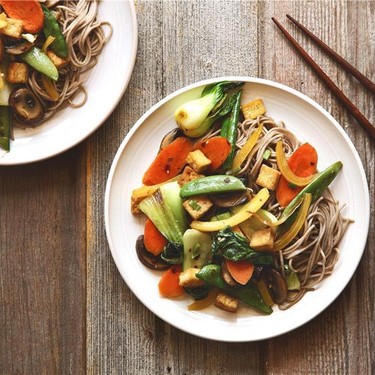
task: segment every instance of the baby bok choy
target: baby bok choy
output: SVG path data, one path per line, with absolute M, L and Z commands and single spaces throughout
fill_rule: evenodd
M 223 81 L 205 87 L 200 98 L 187 102 L 178 107 L 174 113 L 174 117 L 177 124 L 186 136 L 194 138 L 199 137 L 205 133 L 217 120 L 227 115 L 231 110 L 234 104 L 234 100 L 230 100 L 233 96 L 228 97 L 227 91 L 243 86 L 244 82 L 235 82 Z
M 187 224 L 186 215 L 182 205 L 182 201 L 180 197 L 180 187 L 177 181 L 174 181 L 161 186 L 151 195 L 139 204 L 139 209 L 147 215 L 157 228 L 175 248 L 182 248 L 182 237 L 187 228 Z

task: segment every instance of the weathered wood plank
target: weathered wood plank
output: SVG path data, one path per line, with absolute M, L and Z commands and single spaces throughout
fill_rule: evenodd
M 268 342 L 267 372 L 281 374 L 292 373 L 369 374 L 373 372 L 374 359 L 370 349 L 374 347 L 374 334 L 370 331 L 375 322 L 371 312 L 374 305 L 373 295 L 369 292 L 374 279 L 372 270 L 374 258 L 373 253 L 375 227 L 373 218 L 374 208 L 371 206 L 371 216 L 370 233 L 366 250 L 358 270 L 349 285 L 337 300 L 325 312 L 302 328 Z M 299 2 L 294 2 L 291 10 L 289 2 L 273 2 L 270 7 L 264 6 L 264 13 L 267 19 L 274 15 L 283 23 L 341 88 L 362 110 L 372 123 L 375 123 L 373 98 L 359 84 L 340 69 L 315 46 L 300 33 L 284 16 L 287 11 L 319 36 L 370 78 L 375 79 L 375 69 L 370 62 L 375 43 L 374 2 L 356 2 L 316 1 L 306 2 L 301 7 Z M 311 97 L 331 113 L 349 134 L 361 156 L 369 182 L 371 197 L 374 197 L 374 141 L 369 138 L 356 122 L 325 87 L 306 64 L 293 51 L 291 46 L 272 25 L 267 23 L 262 54 L 269 61 L 264 67 L 266 74 L 274 79 L 297 89 Z
M 86 250 L 85 219 L 85 152 L 82 146 L 52 159 L 27 166 L 0 168 L 0 327 L 0 374 L 84 374 L 86 365 L 85 352 L 85 321 L 86 269 L 85 256 Z

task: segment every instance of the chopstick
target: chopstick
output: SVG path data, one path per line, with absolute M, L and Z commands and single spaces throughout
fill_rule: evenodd
M 359 110 L 349 99 L 338 87 L 309 55 L 298 43 L 287 31 L 273 16 L 272 19 L 275 24 L 276 24 L 281 31 L 294 47 L 296 50 L 317 74 L 327 86 L 336 96 L 346 108 L 357 120 L 364 129 L 368 131 L 371 136 L 375 139 L 375 128 Z
M 373 93 L 375 93 L 375 84 L 360 72 L 346 60 L 338 54 L 320 39 L 299 22 L 287 13 L 286 17 L 290 20 L 319 46 L 347 71 L 355 77 L 359 81 L 368 89 Z

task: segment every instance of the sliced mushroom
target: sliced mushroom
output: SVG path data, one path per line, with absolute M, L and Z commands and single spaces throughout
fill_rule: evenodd
M 234 279 L 229 272 L 225 261 L 222 262 L 221 273 L 223 278 L 226 283 L 230 286 L 235 286 L 239 284 L 234 280 Z
M 249 200 L 249 195 L 248 191 L 239 191 L 241 192 L 236 192 L 221 194 L 214 194 L 210 195 L 210 198 L 213 203 L 218 207 L 232 207 L 240 204 L 245 202 Z
M 23 123 L 30 124 L 34 124 L 42 120 L 44 116 L 44 111 L 42 105 L 34 94 L 29 89 L 25 87 L 20 87 L 22 88 L 17 88 L 12 91 L 9 98 L 9 104 L 12 109 L 15 116 L 17 120 Z
M 174 141 L 177 138 L 183 135 L 183 133 L 180 128 L 176 128 L 166 134 L 163 138 L 160 145 L 159 150 L 159 152 L 164 148 Z
M 146 249 L 144 245 L 144 236 L 142 235 L 140 236 L 139 236 L 136 242 L 136 249 L 137 255 L 142 264 L 154 270 L 165 270 L 167 269 L 171 266 L 160 258 L 155 256 L 146 250 Z
M 14 55 L 19 55 L 24 53 L 31 49 L 31 48 L 34 44 L 29 42 L 29 41 L 24 40 L 24 41 L 14 44 L 10 45 L 6 45 L 5 48 L 6 53 Z
M 287 289 L 287 285 L 285 280 L 283 276 L 279 272 L 272 268 L 264 268 L 264 279 L 266 284 L 269 289 L 272 298 L 275 303 L 279 304 L 285 301 L 288 293 Z

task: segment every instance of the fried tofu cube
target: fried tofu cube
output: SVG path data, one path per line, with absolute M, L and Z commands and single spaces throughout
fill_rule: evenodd
M 277 170 L 267 166 L 268 165 L 262 164 L 258 177 L 255 183 L 260 186 L 264 187 L 270 190 L 275 190 L 277 186 L 281 173 Z
M 9 65 L 7 75 L 7 81 L 10 83 L 18 84 L 19 83 L 27 83 L 29 75 L 29 69 L 27 64 L 13 61 Z
M 4 27 L 0 28 L 0 33 L 14 38 L 20 38 L 23 31 L 23 23 L 21 20 L 9 18 L 6 18 L 5 23 L 6 21 L 6 25 Z
M 211 160 L 206 157 L 201 150 L 197 150 L 189 153 L 186 159 L 187 164 L 197 173 L 201 173 L 205 171 L 211 163 Z
M 238 299 L 234 297 L 228 295 L 224 293 L 220 292 L 217 296 L 216 298 L 215 305 L 219 308 L 226 311 L 231 312 L 236 312 L 238 307 Z
M 199 178 L 204 177 L 204 175 L 196 173 L 190 166 L 186 166 L 183 171 L 178 181 L 180 186 L 182 186 L 189 182 Z
M 263 115 L 266 113 L 266 109 L 262 100 L 261 99 L 257 99 L 255 100 L 250 102 L 242 106 L 242 109 L 245 119 L 255 119 L 259 116 Z
M 204 281 L 196 277 L 196 274 L 201 270 L 198 268 L 188 268 L 188 269 L 184 271 L 179 274 L 179 285 L 183 287 L 194 288 L 204 285 Z
M 56 67 L 58 69 L 62 68 L 68 65 L 70 61 L 69 58 L 65 58 L 65 59 L 58 56 L 53 52 L 49 50 L 46 53 L 47 55 Z
M 258 230 L 253 233 L 251 239 L 250 243 L 250 247 L 257 251 L 272 251 L 274 246 L 274 233 L 271 228 L 266 228 L 264 229 Z
M 194 220 L 197 220 L 203 216 L 213 205 L 213 204 L 210 199 L 206 196 L 195 196 L 186 200 L 183 204 L 183 206 L 185 209 L 190 215 Z

